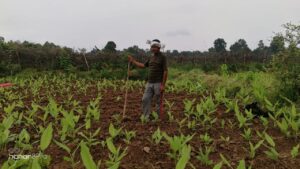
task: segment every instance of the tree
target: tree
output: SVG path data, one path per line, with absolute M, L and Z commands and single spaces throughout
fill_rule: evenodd
M 240 53 L 249 52 L 251 51 L 248 46 L 246 41 L 243 39 L 239 39 L 239 40 L 234 43 L 234 44 L 230 46 L 230 50 L 231 52 Z
M 275 54 L 279 52 L 284 50 L 285 49 L 284 44 L 284 37 L 282 35 L 278 34 L 279 35 L 274 36 L 270 44 L 270 49 L 273 55 L 274 54 Z
M 219 52 L 223 52 L 226 51 L 226 46 L 227 44 L 224 39 L 220 38 L 219 38 L 214 41 L 214 45 L 215 51 L 219 53 Z
M 5 38 L 1 36 L 0 37 L 0 43 L 3 43 L 5 40 Z
M 103 50 L 106 52 L 116 52 L 116 46 L 115 42 L 111 41 L 108 41 L 106 45 Z
M 243 56 L 244 64 L 246 63 L 246 54 L 247 54 L 251 51 L 248 46 L 246 41 L 243 39 L 239 39 L 239 40 L 234 43 L 234 44 L 230 46 L 230 51 L 239 55 L 242 55 Z
M 261 50 L 265 49 L 265 46 L 263 40 L 260 40 L 258 44 L 258 48 L 256 49 Z
M 212 47 L 208 49 L 208 52 L 212 53 L 216 52 L 216 49 L 213 47 Z
M 282 25 L 285 29 L 284 33 L 280 33 L 275 36 L 272 41 L 271 45 L 273 52 L 278 52 L 273 55 L 273 59 L 272 64 L 275 73 L 279 79 L 281 91 L 280 95 L 285 97 L 292 101 L 297 102 L 300 98 L 300 63 L 299 65 L 300 59 L 300 49 L 297 45 L 300 39 L 300 25 L 294 25 L 289 23 L 289 24 Z M 286 50 L 284 47 L 285 41 L 287 45 Z
M 218 55 L 221 55 L 219 56 L 224 57 L 224 62 L 227 63 L 226 52 L 226 46 L 227 44 L 224 39 L 220 38 L 219 38 L 215 40 L 214 43 L 214 47 L 213 49 L 209 49 L 210 51 L 214 51 L 218 53 Z
M 264 64 L 267 59 L 268 57 L 268 52 L 269 50 L 267 46 L 266 47 L 263 41 L 264 40 L 260 40 L 258 44 L 258 46 L 253 52 L 253 53 L 258 59 L 262 59 L 262 61 Z

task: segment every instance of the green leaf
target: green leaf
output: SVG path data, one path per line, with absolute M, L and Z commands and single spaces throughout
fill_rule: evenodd
M 70 148 L 66 146 L 66 145 L 55 140 L 54 141 L 59 147 L 63 149 L 69 153 L 71 152 Z
M 53 132 L 52 123 L 50 123 L 47 128 L 43 131 L 40 142 L 40 147 L 43 152 L 49 145 L 52 139 Z
M 41 167 L 39 163 L 39 158 L 34 158 L 32 164 L 32 168 L 37 169 L 41 169 Z
M 294 146 L 291 151 L 291 154 L 292 158 L 296 158 L 298 156 L 299 152 L 299 148 L 300 144 L 299 144 L 295 146 Z
M 86 169 L 97 169 L 97 167 L 93 159 L 91 154 L 90 153 L 89 149 L 84 142 L 81 142 L 81 150 L 80 152 L 81 158 Z
M 232 168 L 229 162 L 223 155 L 224 154 L 220 154 L 220 156 L 222 160 L 228 167 Z
M 265 138 L 268 143 L 273 147 L 275 147 L 275 143 L 272 138 L 272 137 L 267 134 L 266 132 L 265 134 Z
M 214 169 L 221 169 L 221 168 L 223 165 L 223 161 L 221 161 L 212 168 Z
M 110 151 L 112 154 L 116 154 L 117 152 L 117 150 L 112 141 L 112 138 L 107 138 L 109 139 L 106 139 L 107 146 Z
M 237 168 L 238 169 L 246 169 L 245 160 L 241 160 L 240 159 L 239 164 Z
M 188 145 L 189 146 L 185 146 L 183 147 L 181 156 L 178 162 L 177 161 L 176 169 L 184 169 L 190 158 L 191 147 Z

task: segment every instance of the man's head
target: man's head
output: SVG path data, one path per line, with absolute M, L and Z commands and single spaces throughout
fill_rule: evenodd
M 151 46 L 151 52 L 153 52 L 155 54 L 160 52 L 161 44 L 159 40 L 157 39 L 153 39 L 155 40 L 152 40 L 150 44 Z

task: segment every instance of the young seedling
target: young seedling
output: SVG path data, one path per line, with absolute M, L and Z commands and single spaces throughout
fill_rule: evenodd
M 268 119 L 262 116 L 259 117 L 259 118 L 263 125 L 265 129 L 265 131 L 268 127 L 269 123 Z
M 225 142 L 225 143 L 229 143 L 230 139 L 230 137 L 229 136 L 225 137 L 221 136 L 221 140 Z
M 141 115 L 140 119 L 142 124 L 144 124 L 148 122 L 149 120 L 148 116 L 147 118 L 144 114 L 142 115 Z
M 181 121 L 177 120 L 177 124 L 179 125 L 179 130 L 180 132 L 185 125 L 185 121 L 186 123 L 187 118 L 182 119 Z
M 168 136 L 164 131 L 163 135 L 164 137 L 168 142 L 169 144 L 171 149 L 171 153 L 167 153 L 170 157 L 174 159 L 178 159 L 178 154 L 183 147 L 185 145 L 192 139 L 194 135 L 190 136 L 191 135 L 185 136 L 182 134 L 179 136 L 174 136 L 172 137 Z
M 220 156 L 222 160 L 222 162 L 226 165 L 228 165 L 226 166 L 230 168 L 233 169 L 232 165 L 230 163 L 226 158 L 227 157 L 223 156 L 222 152 L 220 155 Z
M 75 169 L 76 167 L 79 163 L 79 161 L 76 162 L 75 157 L 75 155 L 80 145 L 79 143 L 74 150 L 73 149 L 73 153 L 72 151 L 68 146 L 55 140 L 54 141 L 59 147 L 67 152 L 69 156 L 68 157 L 66 156 L 63 157 L 64 160 L 71 163 L 71 165 L 72 169 Z
M 154 122 L 158 121 L 159 117 L 157 112 L 153 111 L 151 114 L 152 118 L 153 116 L 153 121 L 156 121 Z
M 291 151 L 290 153 L 293 159 L 297 158 L 297 157 L 299 154 L 299 150 L 300 144 L 299 144 L 295 146 L 294 146 Z
M 174 121 L 174 117 L 171 111 L 167 111 L 168 119 L 170 122 Z
M 112 139 L 113 139 L 120 135 L 122 130 L 122 128 L 118 128 L 120 129 L 114 127 L 114 126 L 111 122 L 109 128 L 109 133 Z
M 235 111 L 235 115 L 237 119 L 239 122 L 239 128 L 241 128 L 247 125 L 246 123 L 248 119 L 240 112 L 239 107 L 237 103 L 238 102 L 236 102 L 234 110 Z
M 125 137 L 124 141 L 128 144 L 130 144 L 132 137 L 133 139 L 136 135 L 136 132 L 134 131 L 128 131 L 126 129 L 124 133 Z
M 14 142 L 16 142 L 16 146 L 24 150 L 31 150 L 33 148 L 30 143 L 30 135 L 27 131 L 26 129 L 22 129 L 21 133 L 18 136 L 16 141 Z
M 127 147 L 122 151 L 121 152 L 121 147 L 116 148 L 114 144 L 113 145 L 113 141 L 112 138 L 108 138 L 107 140 L 106 138 L 106 143 L 108 148 L 110 152 L 109 156 L 109 160 L 106 161 L 106 164 L 109 169 L 115 169 L 119 168 L 122 158 L 126 156 L 127 152 Z
M 207 166 L 209 166 L 213 164 L 213 161 L 209 159 L 209 156 L 212 151 L 212 147 L 209 147 L 205 146 L 205 150 L 204 151 L 201 147 L 199 150 L 199 152 L 197 156 L 196 157 L 201 163 Z
M 172 111 L 171 111 L 174 104 L 174 102 L 169 102 L 169 101 L 165 99 L 165 103 L 167 106 L 167 108 L 168 112 L 167 110 L 168 120 L 171 121 L 169 122 L 174 121 L 174 116 L 172 115 Z
M 270 146 L 266 145 L 264 146 L 269 149 L 266 151 L 263 152 L 268 156 L 266 157 L 268 157 L 273 160 L 276 160 L 277 161 L 279 157 L 279 153 L 276 151 L 275 147 L 275 143 L 271 136 L 269 135 L 265 132 L 264 135 L 265 140 L 266 140 L 269 145 Z
M 184 99 L 186 100 L 183 101 L 184 105 L 184 111 L 186 116 L 189 117 L 194 114 L 194 110 L 193 105 L 195 101 L 195 99 L 191 100 Z
M 62 108 L 62 106 L 59 106 L 53 98 L 49 98 L 49 102 L 47 106 L 46 107 L 42 107 L 42 109 L 43 109 L 45 113 L 42 120 L 43 120 L 43 121 L 45 125 L 46 119 L 47 119 L 49 114 L 55 119 L 57 119 L 58 115 Z
M 75 137 L 75 131 L 76 123 L 77 123 L 79 119 L 79 115 L 75 116 L 73 111 L 68 112 L 62 109 L 61 108 L 62 115 L 63 113 L 63 118 L 61 118 L 61 122 L 62 130 L 59 132 L 61 136 L 61 141 L 63 141 L 65 140 L 67 135 L 72 135 L 72 137 Z
M 254 158 L 256 154 L 256 150 L 263 144 L 264 140 L 259 141 L 257 144 L 254 145 L 250 142 L 249 141 L 250 149 L 250 158 L 253 159 L 254 159 Z
M 194 120 L 189 120 L 187 124 L 187 127 L 192 130 L 195 130 L 196 128 L 196 121 Z
M 277 161 L 279 157 L 279 153 L 276 151 L 275 147 L 268 147 L 269 150 L 263 152 L 268 156 L 266 157 L 268 157 L 273 160 Z
M 100 128 L 98 128 L 94 133 L 90 132 L 87 134 L 82 133 L 84 132 L 79 132 L 78 134 L 83 137 L 86 141 L 87 146 L 94 146 L 99 144 L 102 142 L 98 141 L 99 140 L 95 137 L 97 137 L 100 131 Z
M 121 114 L 114 114 L 113 117 L 114 121 L 115 119 L 115 124 L 118 125 L 120 125 L 122 121 L 122 117 L 123 118 Z
M 200 135 L 200 139 L 207 145 L 211 143 L 212 141 L 213 143 L 213 139 L 207 134 L 209 133 L 205 133 L 205 135 Z
M 251 128 L 247 128 L 249 129 L 244 129 L 244 133 L 242 134 L 241 134 L 244 139 L 248 141 L 250 141 L 252 136 L 251 132 Z
M 161 133 L 160 128 L 158 128 L 152 135 L 152 140 L 156 143 L 154 144 L 159 144 L 162 138 L 163 138 L 162 131 Z

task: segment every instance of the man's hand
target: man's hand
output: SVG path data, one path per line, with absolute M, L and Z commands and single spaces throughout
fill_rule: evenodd
M 142 68 L 146 68 L 145 67 L 144 63 L 141 63 L 137 61 L 130 55 L 128 55 L 128 60 L 131 64 L 132 63 L 138 67 Z
M 134 60 L 134 58 L 130 55 L 128 55 L 128 60 L 131 64 Z

